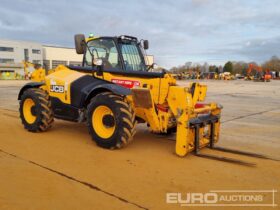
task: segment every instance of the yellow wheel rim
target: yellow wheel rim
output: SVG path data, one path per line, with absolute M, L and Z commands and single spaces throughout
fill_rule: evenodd
M 35 104 L 33 100 L 29 98 L 28 98 L 24 101 L 23 106 L 23 112 L 24 118 L 27 123 L 32 124 L 35 122 L 36 118 L 37 117 L 33 115 L 32 112 L 32 107 L 36 105 Z
M 97 135 L 104 139 L 106 139 L 110 138 L 113 134 L 115 130 L 115 122 L 113 126 L 106 126 L 104 123 L 103 118 L 107 115 L 111 115 L 114 119 L 115 120 L 113 113 L 109 107 L 101 105 L 102 106 L 98 106 L 94 111 L 92 115 L 92 125 Z

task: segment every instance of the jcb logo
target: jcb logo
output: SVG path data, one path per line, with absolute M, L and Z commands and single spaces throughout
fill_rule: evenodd
M 50 88 L 50 92 L 63 93 L 64 93 L 64 86 L 58 85 L 51 85 Z

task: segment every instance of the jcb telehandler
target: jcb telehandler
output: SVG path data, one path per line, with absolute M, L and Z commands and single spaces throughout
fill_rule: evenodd
M 147 66 L 145 60 L 145 51 L 148 47 L 148 40 L 143 41 L 131 36 L 105 37 L 90 37 L 86 39 L 84 35 L 75 35 L 76 52 L 83 55 L 83 66 L 59 66 L 50 74 L 45 77 L 43 82 L 32 82 L 25 85 L 20 91 L 18 97 L 20 101 L 20 117 L 24 126 L 28 131 L 35 132 L 45 131 L 50 128 L 55 118 L 78 122 L 86 122 L 92 139 L 100 146 L 106 148 L 121 148 L 131 141 L 136 131 L 136 123 L 146 123 L 152 132 L 162 134 L 176 132 L 176 155 L 183 156 L 194 149 L 197 153 L 199 149 L 208 145 L 212 147 L 219 140 L 221 107 L 216 103 L 201 103 L 206 97 L 206 86 L 196 83 L 192 83 L 187 87 L 178 86 L 175 79 L 168 72 L 152 72 L 154 65 Z

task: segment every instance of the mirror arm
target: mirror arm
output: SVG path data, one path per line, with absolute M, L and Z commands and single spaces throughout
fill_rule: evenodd
M 156 69 L 154 68 L 158 65 L 155 63 L 151 64 L 153 65 L 148 65 L 148 67 L 147 71 L 150 71 L 152 69 Z
M 103 76 L 103 63 L 101 66 L 97 66 L 97 75 L 99 76 Z
M 153 69 L 153 63 L 152 65 L 148 65 L 148 67 L 147 71 L 151 71 L 149 70 Z
M 93 58 L 93 55 L 89 48 L 89 47 L 86 42 L 87 41 L 83 40 L 83 44 L 85 45 L 87 49 L 90 53 Z

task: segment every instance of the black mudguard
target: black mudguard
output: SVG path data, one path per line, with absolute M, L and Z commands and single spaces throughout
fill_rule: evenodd
M 18 100 L 21 100 L 21 96 L 25 90 L 29 89 L 30 88 L 38 88 L 46 83 L 42 82 L 31 82 L 26 84 L 21 88 L 21 89 L 18 95 Z
M 128 88 L 123 87 L 110 82 L 87 75 L 84 76 L 78 79 L 71 84 L 71 105 L 80 108 L 84 107 L 88 103 L 91 98 L 100 93 L 105 91 L 109 91 L 115 94 L 120 95 L 130 95 L 132 91 Z

